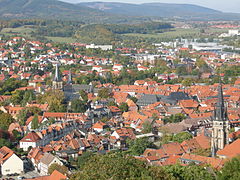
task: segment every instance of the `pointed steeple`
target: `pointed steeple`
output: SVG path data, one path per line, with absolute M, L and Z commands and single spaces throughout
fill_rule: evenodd
M 229 124 L 227 114 L 227 110 L 224 105 L 224 100 L 222 86 L 221 82 L 220 81 L 218 88 L 218 93 L 217 102 L 214 113 L 212 130 L 211 147 L 212 152 L 212 156 L 216 155 L 218 150 L 222 149 L 226 146 L 225 145 L 229 143 L 229 137 L 228 139 L 229 129 Z
M 72 84 L 72 77 L 71 70 L 69 70 L 68 79 L 68 84 Z
M 60 65 L 56 64 L 55 71 L 55 73 L 53 81 L 60 82 L 58 81 L 62 81 L 61 80 L 59 72 L 59 66 Z
M 226 120 L 226 110 L 224 104 L 224 100 L 222 86 L 221 82 L 220 81 L 218 88 L 218 94 L 216 107 L 215 112 L 215 119 L 219 121 L 223 121 Z

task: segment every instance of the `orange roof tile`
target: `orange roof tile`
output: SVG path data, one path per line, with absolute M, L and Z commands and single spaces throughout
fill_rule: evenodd
M 232 143 L 225 146 L 224 149 L 217 151 L 217 155 L 224 156 L 228 158 L 232 158 L 238 155 L 240 155 L 240 139 L 238 139 Z

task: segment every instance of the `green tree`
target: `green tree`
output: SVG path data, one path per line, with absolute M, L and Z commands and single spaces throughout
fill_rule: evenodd
M 209 172 L 208 171 L 208 170 L 203 167 L 198 165 L 194 165 L 182 166 L 178 164 L 174 165 L 168 166 L 164 166 L 164 170 L 169 174 L 173 176 L 175 178 L 179 180 L 213 180 L 215 179 L 213 175 Z
M 117 106 L 117 104 L 113 101 L 109 101 L 108 104 L 108 106 Z
M 191 86 L 193 84 L 193 80 L 189 78 L 187 78 L 183 80 L 182 83 L 183 86 Z
M 11 148 L 11 142 L 8 140 L 1 138 L 0 139 L 0 147 L 6 146 L 10 148 Z
M 13 130 L 12 132 L 13 136 L 16 141 L 20 141 L 22 138 L 22 137 L 21 133 L 16 130 Z
M 98 91 L 98 96 L 101 98 L 109 98 L 110 97 L 110 93 L 108 88 L 103 88 Z
M 18 91 L 14 91 L 12 96 L 11 98 L 11 102 L 16 105 L 21 105 L 25 106 L 28 102 L 31 102 L 36 99 L 36 97 L 33 91 L 29 90 L 25 91 L 21 91 L 17 90 Z
M 151 173 L 153 174 L 151 174 L 149 169 L 145 162 L 141 161 L 129 156 L 125 156 L 120 153 L 109 153 L 111 154 L 103 155 L 97 155 L 92 157 L 88 162 L 84 164 L 80 171 L 75 174 L 71 177 L 71 180 L 77 180 L 81 179 L 88 180 L 104 180 L 108 179 L 117 180 L 123 179 L 121 180 L 132 179 L 157 179 L 155 178 L 151 178 L 151 175 L 156 175 L 156 170 Z M 161 171 L 163 176 L 168 177 L 164 172 L 165 171 Z
M 192 138 L 192 135 L 190 133 L 186 132 L 181 132 L 173 136 L 172 140 L 175 142 L 177 142 L 181 143 L 186 140 L 188 140 Z
M 179 113 L 180 114 L 171 115 L 170 117 L 166 117 L 163 119 L 164 123 L 174 123 L 181 122 L 184 118 L 185 120 L 185 116 L 184 115 Z
M 152 142 L 149 141 L 148 138 L 138 138 L 134 140 L 128 140 L 127 143 L 129 148 L 128 151 L 129 154 L 138 156 L 143 154 L 143 153 L 147 148 L 151 148 L 155 147 Z
M 19 111 L 18 116 L 17 114 L 17 119 L 20 125 L 25 125 L 25 123 L 28 117 L 33 116 L 35 114 L 40 114 L 41 110 L 40 108 L 36 107 L 27 107 Z
M 129 108 L 127 103 L 126 102 L 122 102 L 119 106 L 119 109 L 123 112 L 127 112 Z
M 130 99 L 135 103 L 139 100 L 135 97 L 131 96 L 129 99 Z
M 68 168 L 66 166 L 57 164 L 58 163 L 53 163 L 48 169 L 48 174 L 52 174 L 53 171 L 56 170 L 65 175 L 68 173 Z
M 88 101 L 88 95 L 84 90 L 80 90 L 80 92 L 79 93 L 81 98 L 84 102 L 85 103 L 89 102 Z
M 151 122 L 147 121 L 145 121 L 142 126 L 143 126 L 142 134 L 143 133 L 148 133 L 152 132 L 152 126 Z
M 39 115 L 35 114 L 32 121 L 31 126 L 32 129 L 36 129 L 40 127 L 39 126 L 38 116 Z
M 78 99 L 75 99 L 71 101 L 71 108 L 72 112 L 78 113 L 82 113 L 86 112 L 87 108 L 84 102 Z
M 49 103 L 49 111 L 52 112 L 65 112 L 66 110 L 66 105 L 64 103 L 64 93 L 62 91 L 56 90 L 49 90 L 51 91 L 47 91 L 45 94 L 37 96 L 37 102 L 41 104 L 47 103 L 48 105 Z
M 1 113 L 0 116 L 0 128 L 6 130 L 7 130 L 10 124 L 14 122 L 14 120 L 12 116 L 10 114 L 6 113 Z
M 90 151 L 86 151 L 88 152 L 84 152 L 80 157 L 79 155 L 77 163 L 79 168 L 82 168 L 89 159 L 94 156 L 94 153 Z
M 236 157 L 230 160 L 224 164 L 224 166 L 218 174 L 218 179 L 221 180 L 235 180 L 239 179 L 240 175 L 240 156 Z

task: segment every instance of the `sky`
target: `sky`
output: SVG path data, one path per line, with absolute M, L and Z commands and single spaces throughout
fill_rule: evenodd
M 98 1 L 105 2 L 115 2 L 132 3 L 136 3 L 134 4 L 141 3 L 160 2 L 163 3 L 179 3 L 192 4 L 199 5 L 214 9 L 219 10 L 225 12 L 235 12 L 240 13 L 240 0 L 60 0 L 62 1 L 74 3 L 83 2 L 94 2 Z

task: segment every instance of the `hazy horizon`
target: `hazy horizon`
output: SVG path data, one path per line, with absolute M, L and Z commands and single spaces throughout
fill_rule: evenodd
M 240 5 L 239 0 L 227 0 L 229 1 L 223 0 L 59 0 L 62 1 L 74 3 L 87 2 L 116 2 L 129 3 L 133 3 L 137 4 L 144 3 L 158 2 L 161 3 L 172 3 L 187 4 L 191 4 L 198 5 L 213 9 L 218 10 L 225 12 L 227 12 L 240 13 Z

